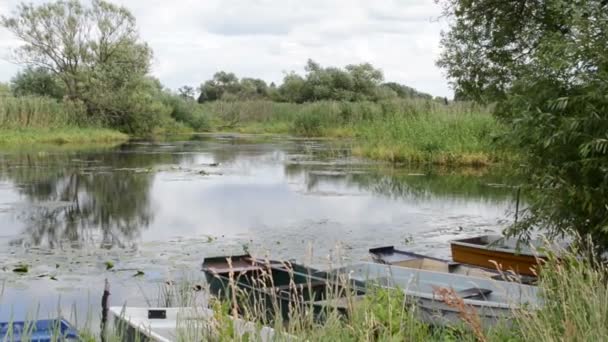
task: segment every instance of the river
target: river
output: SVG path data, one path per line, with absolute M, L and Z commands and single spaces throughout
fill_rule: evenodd
M 190 138 L 164 142 L 136 142 L 110 147 L 43 146 L 0 151 L 0 321 L 52 317 L 61 314 L 80 325 L 98 320 L 100 300 L 105 278 L 111 283 L 111 305 L 159 305 L 169 284 L 185 279 L 194 284 L 204 282 L 200 267 L 204 257 L 249 252 L 262 256 L 295 260 L 320 267 L 364 259 L 370 247 L 394 245 L 440 257 L 449 257 L 449 239 L 498 231 L 509 223 L 514 206 L 513 191 L 499 184 L 509 184 L 509 179 L 497 170 L 422 168 L 397 168 L 351 157 L 348 142 L 237 135 L 200 135 Z M 13 272 L 20 266 L 27 266 L 27 273 Z

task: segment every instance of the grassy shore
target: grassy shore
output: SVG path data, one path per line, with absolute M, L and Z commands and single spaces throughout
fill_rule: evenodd
M 83 144 L 102 143 L 119 142 L 129 140 L 127 135 L 114 130 L 102 128 L 91 128 L 76 127 L 72 128 L 57 128 L 53 129 L 45 128 L 2 129 L 0 129 L 0 145 L 10 146 L 47 143 L 60 144 Z
M 507 152 L 496 148 L 494 140 L 504 129 L 491 114 L 488 108 L 466 103 L 458 103 L 447 105 L 427 100 L 397 100 L 377 103 L 369 102 L 337 102 L 327 101 L 304 104 L 277 103 L 266 101 L 219 102 L 203 104 L 204 112 L 212 118 L 213 126 L 216 130 L 263 134 L 289 134 L 306 137 L 351 138 L 354 146 L 353 153 L 363 157 L 395 163 L 457 165 L 479 166 L 492 164 L 511 158 Z

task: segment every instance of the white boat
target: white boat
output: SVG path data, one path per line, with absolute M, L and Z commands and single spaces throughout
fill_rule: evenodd
M 453 290 L 453 293 L 461 299 L 467 307 L 472 308 L 479 316 L 483 324 L 492 325 L 502 321 L 508 324 L 513 314 L 513 310 L 524 306 L 528 309 L 533 309 L 541 305 L 537 295 L 537 287 L 511 282 L 497 281 L 490 279 L 401 267 L 391 265 L 363 262 L 330 271 L 331 276 L 346 280 L 355 280 L 365 282 L 369 286 L 378 286 L 388 288 L 397 288 L 404 291 L 407 299 L 418 306 L 422 319 L 430 323 L 443 325 L 460 322 L 461 312 L 457 307 L 446 304 L 443 297 L 440 293 L 441 289 Z
M 217 315 L 211 309 L 201 308 L 153 308 L 131 307 L 110 307 L 109 312 L 110 322 L 114 321 L 115 332 L 123 341 L 144 341 L 167 342 L 189 340 L 196 341 L 219 340 Z M 237 339 L 244 338 L 248 340 L 265 342 L 274 340 L 275 334 L 274 329 L 240 319 L 235 319 L 225 316 L 226 320 L 232 320 L 233 334 Z

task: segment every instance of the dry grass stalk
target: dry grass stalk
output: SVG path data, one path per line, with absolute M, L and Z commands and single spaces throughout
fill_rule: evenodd
M 457 294 L 453 288 L 448 288 L 441 287 L 432 289 L 435 296 L 436 295 L 447 305 L 458 310 L 461 318 L 472 330 L 478 341 L 482 342 L 486 342 L 487 340 L 483 331 L 480 318 L 474 307 L 465 304 L 464 300 L 459 296 Z

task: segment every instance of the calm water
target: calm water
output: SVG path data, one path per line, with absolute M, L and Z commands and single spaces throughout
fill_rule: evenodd
M 60 310 L 65 317 L 75 312 L 80 324 L 90 315 L 93 320 L 97 319 L 104 278 L 112 284 L 112 305 L 158 305 L 160 287 L 167 281 L 185 278 L 195 282 L 203 281 L 200 265 L 204 257 L 250 251 L 255 254 L 295 260 L 320 266 L 364 258 L 369 247 L 395 245 L 438 256 L 449 257 L 449 239 L 499 230 L 511 220 L 507 214 L 513 209 L 513 191 L 495 185 L 509 183 L 498 174 L 471 170 L 447 171 L 432 169 L 396 169 L 350 157 L 347 143 L 330 143 L 321 141 L 239 136 L 200 136 L 193 140 L 159 143 L 133 143 L 111 148 L 84 149 L 49 147 L 20 151 L 0 151 L 0 320 L 53 316 Z M 30 266 L 27 274 L 17 274 L 12 270 L 21 263 Z M 114 264 L 113 270 L 105 270 L 108 260 Z

